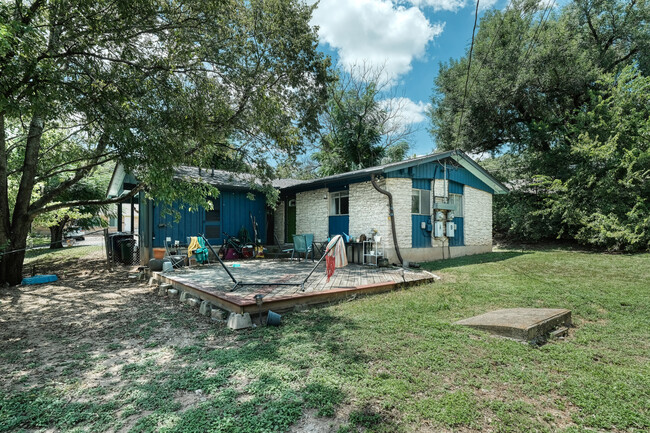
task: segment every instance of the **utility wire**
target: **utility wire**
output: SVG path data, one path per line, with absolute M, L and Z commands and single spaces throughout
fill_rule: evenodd
M 512 4 L 512 0 L 510 0 L 504 11 L 501 15 L 501 19 L 497 27 L 495 34 L 492 39 L 489 47 L 484 57 L 483 56 L 483 61 L 479 64 L 479 68 L 474 77 L 469 87 L 468 93 L 471 94 L 472 89 L 477 79 L 491 52 L 496 41 L 499 37 L 501 27 L 505 19 L 507 13 Z
M 459 148 L 458 147 L 458 142 L 460 134 L 463 119 L 465 102 L 467 97 L 468 87 L 471 69 L 471 65 L 473 48 L 476 28 L 477 24 L 478 16 L 479 4 L 480 0 L 477 0 L 476 4 L 475 17 L 473 29 L 469 54 L 468 67 L 466 80 L 465 85 L 463 98 L 461 106 L 461 110 L 459 122 L 458 131 L 456 138 L 455 149 Z
M 468 90 L 468 84 L 470 77 L 470 72 L 474 39 L 474 35 L 477 23 L 479 0 L 477 0 L 474 27 L 472 35 L 472 40 L 470 49 L 467 74 L 463 99 L 461 106 L 461 110 L 455 148 L 457 149 L 463 120 L 465 105 L 467 96 L 471 91 L 479 75 L 491 52 L 496 41 L 508 10 L 512 4 L 512 0 L 508 4 L 497 27 L 496 32 L 484 57 L 482 62 L 479 64 L 479 68 L 474 77 Z M 550 17 L 550 11 L 557 0 L 553 0 L 547 4 L 543 12 L 540 20 L 527 51 L 524 57 L 522 65 L 526 65 L 529 56 L 537 42 L 537 38 L 540 30 L 546 18 Z

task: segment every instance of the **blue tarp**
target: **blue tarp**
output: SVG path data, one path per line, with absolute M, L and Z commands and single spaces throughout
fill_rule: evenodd
M 22 282 L 23 285 L 28 285 L 41 284 L 45 283 L 54 282 L 58 280 L 57 276 L 53 274 L 50 274 L 46 275 L 36 275 L 32 277 L 28 277 L 23 279 Z

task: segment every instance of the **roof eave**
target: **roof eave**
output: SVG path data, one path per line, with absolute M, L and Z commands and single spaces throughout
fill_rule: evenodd
M 508 188 L 500 182 L 471 158 L 461 151 L 455 150 L 450 157 L 487 185 L 493 190 L 494 194 L 505 194 L 509 192 Z

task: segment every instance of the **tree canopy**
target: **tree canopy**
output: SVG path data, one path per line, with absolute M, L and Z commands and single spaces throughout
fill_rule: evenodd
M 512 2 L 507 10 L 486 12 L 475 40 L 467 94 L 464 87 L 468 76 L 468 56 L 443 64 L 435 81 L 431 111 L 431 132 L 440 149 L 461 148 L 470 152 L 491 152 L 495 159 L 489 162 L 496 175 L 513 187 L 512 195 L 496 198 L 496 223 L 499 230 L 514 236 L 531 240 L 560 237 L 613 249 L 640 250 L 650 247 L 650 224 L 638 215 L 647 200 L 647 137 L 637 131 L 647 131 L 648 111 L 641 109 L 649 91 L 644 81 L 650 70 L 650 4 L 645 0 L 633 1 L 575 0 L 556 12 L 549 3 L 525 0 Z
M 390 84 L 382 79 L 382 70 L 370 68 L 366 65 L 355 66 L 350 73 L 340 72 L 337 80 L 328 86 L 328 100 L 321 118 L 321 133 L 319 138 L 317 151 L 313 152 L 312 159 L 318 164 L 317 173 L 320 177 L 404 159 L 410 147 L 408 141 L 413 131 L 401 116 L 403 100 L 390 93 Z
M 198 184 L 172 184 L 173 167 L 182 164 L 209 166 L 220 155 L 234 155 L 263 177 L 271 172 L 270 159 L 299 151 L 306 137 L 312 136 L 318 130 L 318 116 L 326 95 L 329 59 L 317 51 L 317 34 L 309 24 L 312 8 L 296 0 L 192 0 L 186 1 L 136 0 L 128 2 L 107 0 L 37 0 L 0 3 L 0 246 L 10 249 L 23 248 L 30 223 L 40 214 L 67 207 L 104 202 L 64 198 L 64 193 L 92 174 L 97 166 L 118 160 L 142 182 L 130 195 L 145 190 L 160 200 L 171 201 L 182 197 L 186 202 L 204 203 L 207 193 L 217 194 L 213 188 Z M 22 254 L 2 256 L 1 268 L 2 280 L 18 283 Z M 61 138 L 45 146 L 42 136 L 57 131 Z M 50 182 L 51 187 L 37 197 L 33 195 L 36 185 Z M 15 204 L 10 206 L 8 194 L 10 184 L 17 185 Z

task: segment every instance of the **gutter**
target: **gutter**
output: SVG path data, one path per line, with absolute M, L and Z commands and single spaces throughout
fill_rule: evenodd
M 376 176 L 373 172 L 371 175 L 371 182 L 374 188 L 379 192 L 387 196 L 389 201 L 389 215 L 391 219 L 392 235 L 396 254 L 400 263 L 403 264 L 403 260 L 400 251 L 397 238 L 396 229 L 393 201 L 392 194 L 388 191 L 379 187 L 376 180 Z

